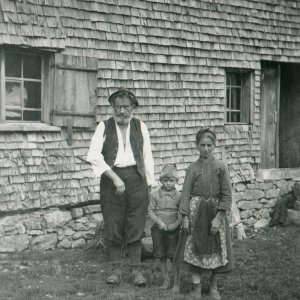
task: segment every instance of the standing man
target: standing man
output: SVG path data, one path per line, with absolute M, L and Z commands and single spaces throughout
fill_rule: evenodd
M 120 266 L 123 248 L 127 250 L 134 284 L 138 286 L 146 286 L 146 280 L 139 269 L 141 258 L 141 251 L 142 247 L 141 240 L 143 236 L 151 187 L 154 182 L 154 166 L 148 129 L 142 121 L 133 117 L 133 111 L 138 106 L 138 102 L 134 94 L 125 89 L 120 89 L 107 98 L 113 109 L 113 116 L 107 120 L 99 123 L 92 138 L 87 158 L 92 165 L 95 176 L 100 176 L 100 198 L 105 226 L 104 233 L 113 267 L 111 272 L 106 281 L 110 284 L 116 284 L 120 282 L 121 278 Z

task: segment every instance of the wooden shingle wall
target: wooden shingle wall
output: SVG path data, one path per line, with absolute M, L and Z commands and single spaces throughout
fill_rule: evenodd
M 110 110 L 107 100 L 108 95 L 121 86 L 131 89 L 138 97 L 140 105 L 136 113 L 149 127 L 152 140 L 157 173 L 165 163 L 176 163 L 179 169 L 180 183 L 182 183 L 184 171 L 190 162 L 195 160 L 197 155 L 194 144 L 195 134 L 200 126 L 209 126 L 214 128 L 218 137 L 217 157 L 227 159 L 232 177 L 235 183 L 253 179 L 255 169 L 260 167 L 260 60 L 270 60 L 284 62 L 300 62 L 300 2 L 288 0 L 193 0 L 150 0 L 146 1 L 140 0 L 25 0 L 21 1 L 1 0 L 0 27 L 0 44 L 21 45 L 43 48 L 61 48 L 63 54 L 97 58 L 99 70 L 98 75 L 97 104 L 98 120 L 106 119 Z M 253 70 L 251 125 L 224 125 L 225 83 L 225 68 L 244 68 Z

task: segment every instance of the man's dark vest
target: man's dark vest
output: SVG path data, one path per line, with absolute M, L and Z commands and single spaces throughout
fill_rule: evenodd
M 113 117 L 109 119 L 105 121 L 104 120 L 105 128 L 104 134 L 105 140 L 103 145 L 102 154 L 106 163 L 111 167 L 113 167 L 117 154 L 119 144 L 118 143 L 118 138 L 117 134 L 115 121 Z M 132 118 L 130 125 L 130 142 L 134 157 L 137 164 L 137 169 L 142 176 L 145 177 L 145 169 L 143 155 L 143 138 L 141 130 L 141 125 L 140 120 L 136 119 L 137 118 Z

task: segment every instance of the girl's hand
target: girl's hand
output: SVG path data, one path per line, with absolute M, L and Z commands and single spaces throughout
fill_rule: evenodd
M 221 220 L 222 216 L 219 212 L 212 221 L 211 224 L 211 234 L 215 235 L 216 233 L 220 231 L 221 225 Z
M 188 230 L 189 230 L 189 220 L 188 216 L 184 216 L 182 222 L 182 228 Z
M 160 220 L 156 222 L 158 223 L 157 224 L 160 230 L 165 230 L 166 232 L 167 228 L 167 225 L 163 222 Z
M 172 223 L 174 224 L 171 224 L 167 227 L 168 231 L 174 231 L 178 226 L 178 224 L 176 223 Z

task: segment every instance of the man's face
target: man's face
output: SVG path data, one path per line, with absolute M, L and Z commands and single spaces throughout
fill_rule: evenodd
M 129 99 L 125 97 L 123 98 L 117 97 L 114 102 L 113 108 L 114 112 L 114 118 L 117 124 L 124 125 L 128 124 L 130 121 L 133 115 L 133 112 L 134 108 L 130 100 L 131 99 Z

